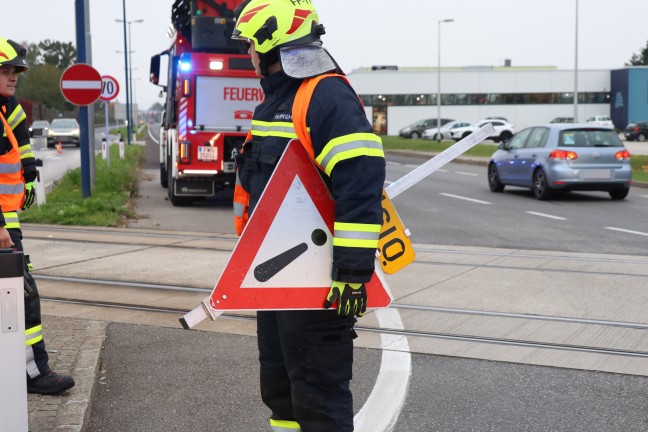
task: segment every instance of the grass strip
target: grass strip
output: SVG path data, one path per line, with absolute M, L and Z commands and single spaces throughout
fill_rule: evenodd
M 68 171 L 47 196 L 46 203 L 40 206 L 35 205 L 21 213 L 20 218 L 22 222 L 48 224 L 86 226 L 100 226 L 113 227 L 124 225 L 127 219 L 137 217 L 132 208 L 132 201 L 138 192 L 138 188 L 140 169 L 144 154 L 144 147 L 139 145 L 125 146 L 125 159 L 120 159 L 118 145 L 111 145 L 110 168 L 101 157 L 96 158 L 95 184 L 90 197 L 82 198 L 81 175 L 80 168 Z

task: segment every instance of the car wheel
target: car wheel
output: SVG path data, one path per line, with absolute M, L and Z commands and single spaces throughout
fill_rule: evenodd
M 532 189 L 535 196 L 538 200 L 547 200 L 553 198 L 554 192 L 548 185 L 546 175 L 542 169 L 538 169 L 533 173 L 533 178 Z
M 470 132 L 464 132 L 461 138 L 463 139 L 470 135 L 472 133 Z
M 609 192 L 610 197 L 614 200 L 622 200 L 626 198 L 629 193 L 629 188 L 621 188 L 617 189 L 614 189 L 610 191 Z
M 512 135 L 509 131 L 505 131 L 500 134 L 500 140 L 505 143 L 508 142 L 512 137 Z
M 505 185 L 500 181 L 496 165 L 493 163 L 491 163 L 488 168 L 488 181 L 489 187 L 492 192 L 503 192 Z
M 417 132 L 415 131 L 410 134 L 410 138 L 415 139 L 419 139 L 421 135 Z
M 641 133 L 637 136 L 637 140 L 641 142 L 644 142 L 646 140 L 646 136 L 642 133 Z

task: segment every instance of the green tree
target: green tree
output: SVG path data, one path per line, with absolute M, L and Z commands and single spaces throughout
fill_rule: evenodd
M 25 56 L 27 63 L 31 68 L 41 63 L 39 61 L 39 56 L 40 50 L 37 44 L 25 42 L 20 43 L 25 47 L 27 51 Z
M 149 109 L 149 111 L 162 111 L 164 110 L 164 106 L 159 102 L 155 102 Z
M 69 110 L 73 108 L 65 99 L 60 90 L 59 84 L 62 70 L 52 65 L 46 64 L 33 66 L 28 72 L 21 74 L 22 78 L 17 88 L 17 96 L 22 99 L 27 99 L 39 102 L 51 108 L 55 108 L 61 111 Z
M 38 43 L 38 48 L 41 50 L 39 60 L 42 60 L 42 63 L 54 66 L 61 70 L 65 69 L 76 62 L 76 49 L 71 42 L 52 41 L 48 39 Z
M 648 41 L 644 48 L 640 49 L 639 53 L 634 53 L 630 59 L 626 66 L 648 66 Z

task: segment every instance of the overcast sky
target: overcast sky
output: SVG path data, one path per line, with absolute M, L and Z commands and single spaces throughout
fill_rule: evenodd
M 386 65 L 437 67 L 438 20 L 453 18 L 455 22 L 441 24 L 441 66 L 503 65 L 506 59 L 510 59 L 513 66 L 555 66 L 561 69 L 573 69 L 575 57 L 576 0 L 545 0 L 539 1 L 511 0 L 313 0 L 327 32 L 323 37 L 325 45 L 347 73 L 360 66 Z M 648 42 L 648 0 L 580 0 L 578 13 L 579 69 L 619 69 Z M 170 43 L 165 33 L 170 23 L 170 11 L 173 0 L 126 0 L 126 21 L 144 19 L 143 23 L 131 23 L 134 95 L 141 109 L 146 109 L 158 100 L 159 89 L 148 82 L 150 56 L 166 49 Z M 75 0 L 22 0 L 14 11 L 14 19 L 3 13 L 2 36 L 17 40 L 35 43 L 45 39 L 75 43 Z M 114 20 L 123 18 L 122 0 L 90 0 L 90 29 L 92 37 L 92 65 L 103 75 L 112 75 L 120 81 L 121 93 L 117 100 L 125 103 L 124 68 L 124 55 L 114 51 L 124 51 L 124 33 L 122 25 Z

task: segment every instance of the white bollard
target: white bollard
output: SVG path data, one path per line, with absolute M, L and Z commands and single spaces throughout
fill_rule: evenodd
M 107 160 L 108 158 L 108 147 L 106 137 L 102 138 L 101 144 L 102 156 L 104 160 Z
M 35 185 L 36 189 L 36 203 L 38 206 L 46 204 L 46 192 L 43 179 L 44 175 L 43 174 L 43 162 L 40 158 L 36 160 L 37 172 L 37 176 Z
M 119 149 L 120 159 L 124 159 L 125 157 L 125 153 L 123 137 L 122 139 L 120 135 L 119 145 Z
M 25 343 L 24 292 L 23 282 L 24 260 L 22 252 L 16 252 L 12 250 L 0 249 L 0 351 L 1 355 L 0 368 L 0 380 L 2 387 L 0 394 L 0 432 L 28 432 L 28 423 L 26 372 Z

